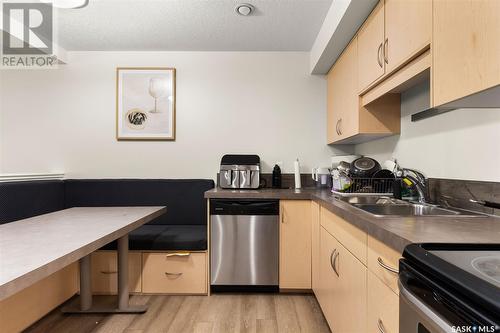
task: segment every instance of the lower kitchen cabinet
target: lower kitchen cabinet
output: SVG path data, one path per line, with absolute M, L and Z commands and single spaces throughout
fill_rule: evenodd
M 368 295 L 367 332 L 374 332 L 395 333 L 399 332 L 399 296 L 383 283 L 379 279 L 376 275 L 369 271 L 368 274 Z
M 312 226 L 311 234 L 312 238 L 311 245 L 311 282 L 313 291 L 317 290 L 319 283 L 319 269 L 320 261 L 319 257 L 320 249 L 320 227 L 321 229 L 320 220 L 320 208 L 319 204 L 315 202 L 311 202 L 311 228 Z
M 372 236 L 368 236 L 368 269 L 372 272 L 386 285 L 394 292 L 399 295 L 398 279 L 399 277 L 399 261 L 401 254 L 397 251 L 389 247 Z
M 207 254 L 204 252 L 172 252 L 170 253 L 143 253 L 142 262 L 143 260 L 143 293 L 182 294 L 207 294 Z
M 280 249 L 279 272 L 279 285 L 280 289 L 311 289 L 311 200 L 280 200 Z
M 92 276 L 92 289 L 95 294 L 117 294 L 117 251 L 98 251 L 91 254 Z M 129 252 L 129 265 L 128 269 L 129 281 L 129 291 L 135 293 L 139 293 L 142 291 L 141 270 L 141 252 Z
M 367 268 L 355 257 L 334 237 L 325 229 L 321 227 L 320 234 L 320 244 L 321 248 L 320 257 L 320 269 L 319 294 L 318 298 L 326 318 L 333 332 L 358 333 L 362 333 L 366 332 L 367 305 Z

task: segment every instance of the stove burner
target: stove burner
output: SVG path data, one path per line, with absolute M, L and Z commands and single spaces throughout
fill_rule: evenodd
M 486 256 L 484 257 L 479 257 L 472 260 L 471 264 L 474 269 L 483 275 L 499 283 L 500 283 L 500 256 Z

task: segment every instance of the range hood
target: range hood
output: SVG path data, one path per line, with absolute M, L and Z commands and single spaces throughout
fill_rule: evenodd
M 493 87 L 464 97 L 437 107 L 430 108 L 416 113 L 411 116 L 411 121 L 414 122 L 431 117 L 457 109 L 468 108 L 470 109 L 475 108 L 500 108 L 500 85 L 498 85 Z

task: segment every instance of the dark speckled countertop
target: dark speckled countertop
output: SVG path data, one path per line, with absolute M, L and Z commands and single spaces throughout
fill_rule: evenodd
M 217 188 L 205 192 L 205 198 L 264 199 L 304 200 L 314 200 L 322 206 L 398 251 L 402 252 L 405 246 L 411 243 L 438 242 L 445 243 L 500 243 L 500 218 L 496 217 L 409 217 L 405 218 L 397 217 L 375 217 L 369 214 L 335 198 L 330 191 L 313 189 L 269 189 L 247 190 L 228 190 Z

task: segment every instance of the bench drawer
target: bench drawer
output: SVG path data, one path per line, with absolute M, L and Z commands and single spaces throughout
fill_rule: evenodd
M 372 272 L 386 285 L 396 293 L 399 294 L 398 281 L 399 260 L 401 256 L 399 252 L 391 248 L 375 238 L 371 236 L 368 236 L 368 269 Z
M 143 253 L 143 293 L 182 294 L 207 294 L 207 273 L 206 268 L 207 262 L 207 256 L 205 252 L 170 252 L 168 253 Z
M 95 294 L 117 294 L 117 251 L 98 251 L 91 254 L 92 278 L 92 289 Z M 133 293 L 140 293 L 142 288 L 141 273 L 141 252 L 129 252 L 129 265 L 128 269 L 129 281 L 129 291 Z

